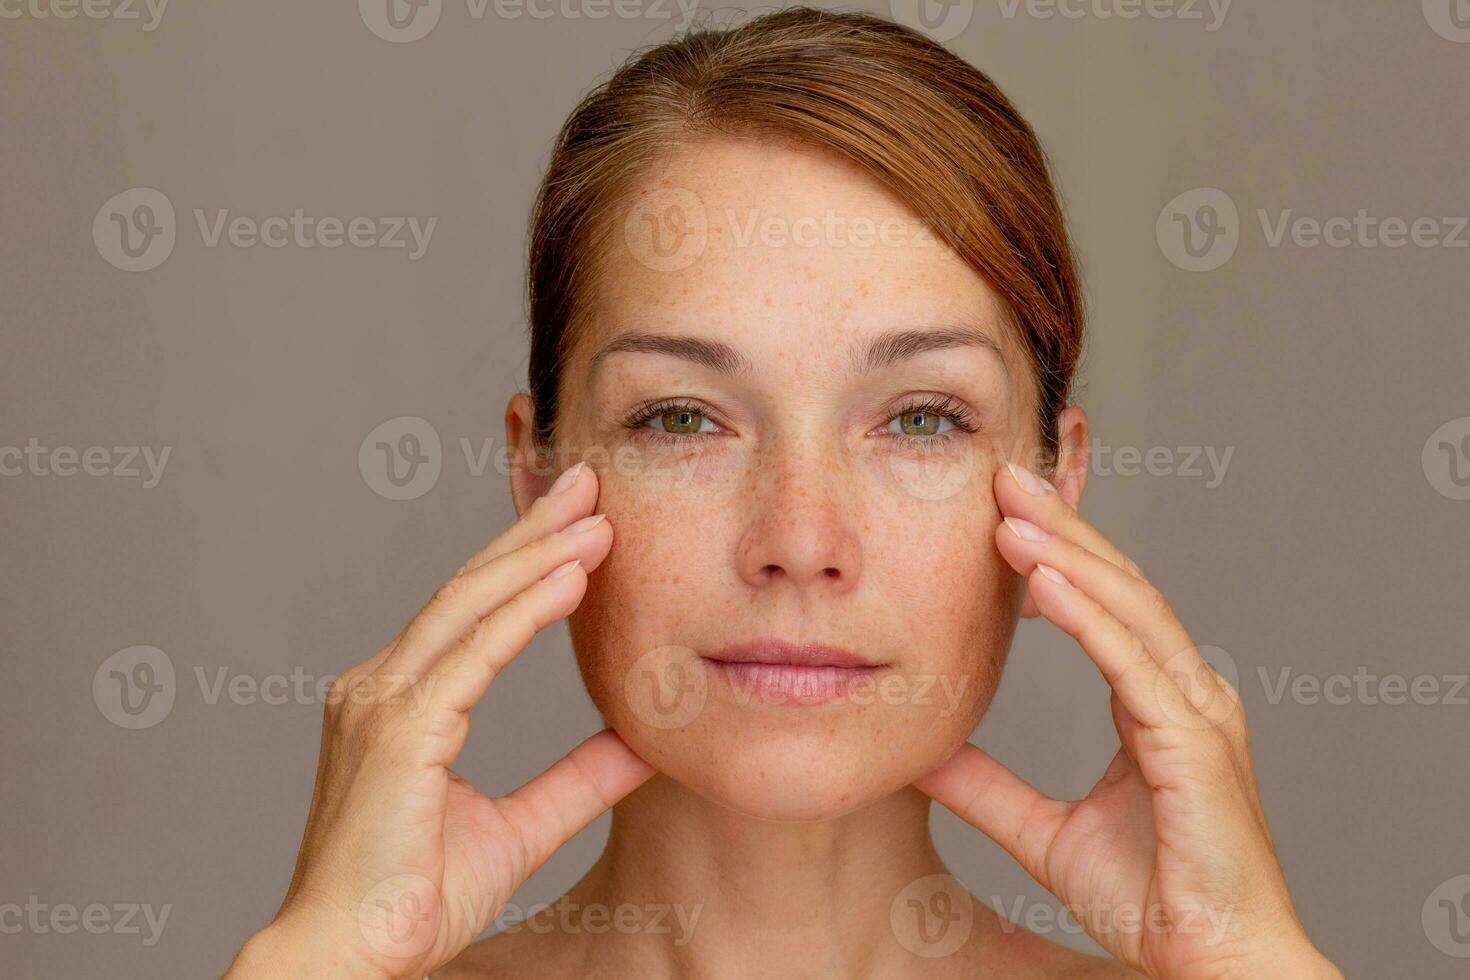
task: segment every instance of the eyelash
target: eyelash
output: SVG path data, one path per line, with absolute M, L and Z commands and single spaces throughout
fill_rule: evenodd
M 931 395 L 898 408 L 889 416 L 887 424 L 902 416 L 914 413 L 933 414 L 949 420 L 957 430 L 968 435 L 978 430 L 972 412 L 952 396 L 937 397 Z M 697 403 L 679 399 L 667 399 L 643 406 L 633 411 L 623 423 L 629 429 L 642 429 L 649 420 L 670 413 L 685 412 L 709 418 L 709 414 Z M 929 449 L 947 436 L 943 434 L 917 436 L 900 433 L 886 433 L 889 437 L 899 440 L 906 446 Z M 655 444 L 679 444 L 696 437 L 700 433 L 667 433 L 650 430 L 641 434 Z

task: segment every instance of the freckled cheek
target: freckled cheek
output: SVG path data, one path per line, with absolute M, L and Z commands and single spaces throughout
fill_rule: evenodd
M 927 451 L 904 448 L 888 440 L 874 437 L 848 453 L 849 469 L 875 508 L 927 512 L 932 507 L 938 521 L 948 524 L 974 522 L 980 514 L 992 512 L 991 477 L 994 461 L 984 445 L 971 440 L 952 439 Z
M 969 676 L 972 682 L 993 683 L 1003 663 L 1018 617 L 1021 582 L 994 545 L 994 529 L 998 516 L 990 491 L 990 473 L 980 472 L 953 493 L 928 496 L 911 493 L 900 483 L 873 481 L 884 489 L 872 495 L 864 550 L 867 573 L 878 577 L 877 588 L 896 620 L 906 624 L 913 671 Z M 869 464 L 889 471 L 887 460 Z
M 686 642 L 710 614 L 708 589 L 715 546 L 709 532 L 710 502 L 706 494 L 672 486 L 648 472 L 626 473 L 599 468 L 600 492 L 596 509 L 608 515 L 615 539 L 607 556 L 589 578 L 587 593 L 568 620 L 578 652 L 592 678 L 615 683 L 622 670 L 650 645 Z

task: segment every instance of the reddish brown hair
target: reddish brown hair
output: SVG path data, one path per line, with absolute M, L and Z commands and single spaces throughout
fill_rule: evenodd
M 563 365 L 582 329 L 601 255 L 620 203 L 653 158 L 697 137 L 770 135 L 833 151 L 853 161 L 896 194 L 1005 300 L 1037 380 L 1037 423 L 1045 470 L 1055 464 L 1057 414 L 1065 407 L 1083 339 L 1084 309 L 1074 260 L 1045 157 L 1031 129 L 989 77 L 920 33 L 874 16 L 797 7 L 762 16 L 732 30 L 696 31 L 633 57 L 577 106 L 560 131 L 533 212 L 529 260 L 530 350 L 529 373 L 537 447 L 550 448 L 554 442 Z

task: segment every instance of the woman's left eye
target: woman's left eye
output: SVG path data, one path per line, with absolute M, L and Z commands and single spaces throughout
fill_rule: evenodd
M 930 399 L 921 404 L 909 406 L 899 412 L 889 423 L 884 432 L 912 443 L 935 441 L 955 431 L 970 433 L 976 431 L 971 412 L 953 398 L 942 399 Z
M 922 437 L 934 435 L 957 428 L 952 420 L 944 416 L 930 412 L 920 411 L 908 411 L 896 416 L 891 424 L 897 423 L 900 430 L 894 434 Z M 942 428 L 946 423 L 950 429 Z

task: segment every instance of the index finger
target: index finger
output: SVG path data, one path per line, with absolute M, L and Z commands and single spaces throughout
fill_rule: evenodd
M 1050 482 L 1021 465 L 1007 460 L 1005 476 L 997 467 L 994 484 L 996 502 L 1003 515 L 1020 517 L 1067 538 L 1098 555 L 1141 581 L 1147 581 L 1138 565 L 1077 513 Z
M 530 542 L 564 527 L 574 519 L 589 513 L 597 498 L 598 481 L 594 471 L 582 459 L 562 472 L 543 495 L 535 500 L 524 515 L 465 562 L 455 574 L 462 574 L 475 569 L 502 555 L 513 551 Z

